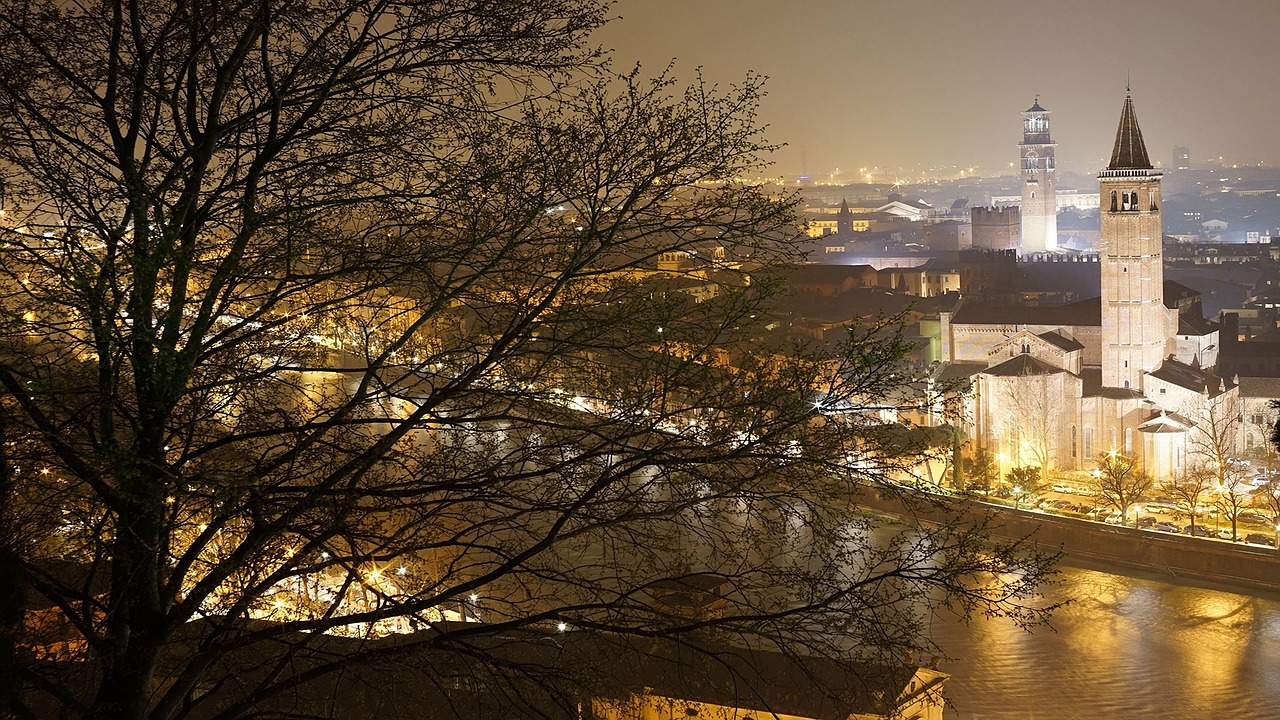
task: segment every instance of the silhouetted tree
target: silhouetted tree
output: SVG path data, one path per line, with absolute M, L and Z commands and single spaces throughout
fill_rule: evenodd
M 854 330 L 837 349 L 767 345 L 765 305 L 779 286 L 763 269 L 797 258 L 792 202 L 750 182 L 768 150 L 754 117 L 760 81 L 722 89 L 612 74 L 587 39 L 609 8 L 589 0 L 155 2 L 0 0 L 0 146 L 9 212 L 0 228 L 0 402 L 9 415 L 3 557 L 40 599 L 4 605 L 5 623 L 21 612 L 21 689 L 6 688 L 18 713 L 131 719 L 334 713 L 317 681 L 365 662 L 393 663 L 422 689 L 505 688 L 533 666 L 484 658 L 504 633 L 531 627 L 670 637 L 697 648 L 730 638 L 847 659 L 851 643 L 888 659 L 921 648 L 930 604 L 1039 620 L 1023 603 L 1046 571 L 1042 559 L 952 524 L 869 545 L 853 498 L 919 462 L 876 433 L 882 413 L 915 406 L 898 319 Z M 686 613 L 666 592 L 711 577 L 718 592 L 715 613 Z M 449 706 L 405 698 L 414 714 Z
M 988 491 L 992 490 L 1000 478 L 999 467 L 996 457 L 985 448 L 977 448 L 972 456 L 962 460 L 964 477 L 965 476 L 968 489 Z

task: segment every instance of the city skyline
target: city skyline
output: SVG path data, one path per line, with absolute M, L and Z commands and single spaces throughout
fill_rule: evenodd
M 856 181 L 870 171 L 875 181 L 956 176 L 961 170 L 987 176 L 1014 173 L 1020 129 L 1014 118 L 1036 100 L 1052 112 L 1061 168 L 1066 172 L 1093 173 L 1105 166 L 1110 144 L 1111 105 L 1128 83 L 1144 115 L 1163 118 L 1147 138 L 1154 163 L 1168 166 L 1174 146 L 1189 146 L 1193 164 L 1222 157 L 1224 165 L 1280 164 L 1280 141 L 1269 129 L 1269 118 L 1280 112 L 1280 99 L 1265 91 L 1277 62 L 1264 52 L 1268 32 L 1280 18 L 1280 5 L 1242 0 L 1211 4 L 1143 1 L 1119 4 L 1096 1 L 1025 5 L 998 0 L 962 4 L 917 2 L 889 5 L 849 4 L 817 0 L 796 8 L 752 0 L 711 0 L 677 7 L 670 1 L 622 0 L 613 7 L 619 18 L 595 35 L 603 46 L 614 49 L 617 70 L 637 61 L 654 73 L 674 59 L 676 77 L 688 82 L 698 68 L 709 83 L 730 84 L 753 72 L 770 77 L 760 115 L 771 141 L 787 145 L 774 154 L 773 173 L 792 180 L 804 171 L 815 181 Z

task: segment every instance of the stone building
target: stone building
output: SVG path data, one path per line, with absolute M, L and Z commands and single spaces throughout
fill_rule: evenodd
M 1231 398 L 1239 383 L 1216 376 L 1206 364 L 1217 342 L 1217 327 L 1199 316 L 1200 306 L 1184 287 L 1163 281 L 1160 174 L 1150 163 L 1131 98 L 1125 97 L 1110 163 L 1098 176 L 1101 212 L 1101 296 L 1061 306 L 1000 306 L 962 302 L 954 312 L 940 315 L 940 381 L 968 380 L 961 416 L 974 443 L 998 456 L 1003 471 L 1018 465 L 1035 465 L 1052 471 L 1090 469 L 1101 454 L 1115 452 L 1135 457 L 1154 475 L 1167 477 L 1188 464 L 1191 438 L 1205 407 Z M 1025 188 L 1052 189 L 1052 146 L 1048 134 L 1047 113 L 1037 104 L 1025 114 L 1023 147 Z M 1023 250 L 1044 236 L 1044 224 L 1028 223 L 1029 206 L 1023 203 Z
M 1014 206 L 1005 207 L 973 207 L 970 212 L 972 245 L 977 248 L 1001 250 L 1017 250 L 1021 244 L 1021 227 L 1022 221 L 1021 208 Z

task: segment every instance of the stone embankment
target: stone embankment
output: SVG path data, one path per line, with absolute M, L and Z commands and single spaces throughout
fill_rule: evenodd
M 864 507 L 895 516 L 938 523 L 958 518 L 962 522 L 973 523 L 990 514 L 994 519 L 990 526 L 991 535 L 1005 539 L 1030 538 L 1040 550 L 1062 553 L 1067 562 L 1075 562 L 1099 569 L 1120 568 L 1153 572 L 1175 581 L 1204 582 L 1280 594 L 1280 552 L 1275 548 L 1107 525 L 1090 521 L 992 505 L 963 498 L 930 495 L 927 501 L 912 501 L 909 506 L 899 497 L 870 495 L 858 501 Z

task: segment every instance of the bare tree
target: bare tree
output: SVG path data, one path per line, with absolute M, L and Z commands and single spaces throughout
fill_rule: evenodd
M 1213 503 L 1219 514 L 1219 518 L 1230 523 L 1232 541 L 1239 541 L 1238 522 L 1240 516 L 1252 503 L 1252 494 L 1253 486 L 1247 482 L 1247 466 L 1234 462 L 1228 462 L 1225 468 L 1219 468 L 1217 475 L 1222 478 L 1221 484 L 1215 484 L 1212 489 Z
M 1235 457 L 1242 420 L 1242 409 L 1237 388 L 1231 388 L 1213 394 L 1209 392 L 1203 394 L 1200 405 L 1192 411 L 1191 416 L 1195 423 L 1188 442 L 1190 453 L 1200 456 L 1200 463 L 1215 471 L 1217 486 L 1227 485 L 1229 471 Z
M 1280 533 L 1280 479 L 1272 477 L 1265 486 L 1252 493 L 1252 506 L 1260 509 L 1266 513 L 1275 532 Z
M 1113 507 L 1121 513 L 1121 525 L 1126 525 L 1129 507 L 1144 498 L 1153 484 L 1153 479 L 1131 458 L 1117 454 L 1105 454 L 1099 458 L 1097 475 L 1095 475 L 1096 495 L 1103 504 Z
M 1005 411 L 1001 437 L 1008 439 L 1016 465 L 1029 464 L 1039 467 L 1044 478 L 1051 479 L 1055 470 L 1061 431 L 1062 404 L 1064 400 L 1061 385 L 1061 374 L 1026 372 L 1015 377 L 1007 378 L 1003 384 L 1003 396 L 1000 402 Z
M 1195 534 L 1196 519 L 1203 500 L 1208 496 L 1215 485 L 1216 472 L 1201 465 L 1184 468 L 1177 474 L 1159 484 L 1158 488 L 1173 498 L 1178 507 L 1190 517 L 1191 534 Z
M 769 150 L 754 119 L 759 80 L 722 90 L 612 73 L 586 39 L 609 8 L 589 0 L 148 3 L 0 0 L 0 152 L 8 195 L 0 270 L 0 404 L 9 417 L 3 462 L 14 470 L 3 509 L 6 559 L 42 600 L 26 607 L 14 712 L 101 718 L 240 717 L 274 712 L 304 714 L 315 683 L 343 668 L 413 657 L 420 686 L 456 690 L 447 669 L 486 658 L 486 649 L 514 628 L 580 629 L 706 644 L 726 638 L 848 658 L 847 638 L 888 659 L 927 646 L 921 609 L 934 604 L 1040 620 L 1024 603 L 1047 568 L 1016 543 L 988 545 L 979 529 L 947 525 L 871 545 L 851 498 L 916 465 L 920 457 L 883 441 L 878 419 L 911 376 L 897 319 L 853 331 L 839 348 L 797 346 L 767 352 L 763 309 L 778 287 L 763 269 L 796 257 L 791 202 L 749 182 Z M 662 590 L 711 575 L 719 589 L 715 614 L 678 612 Z M 485 685 L 497 688 L 533 667 L 493 660 Z

